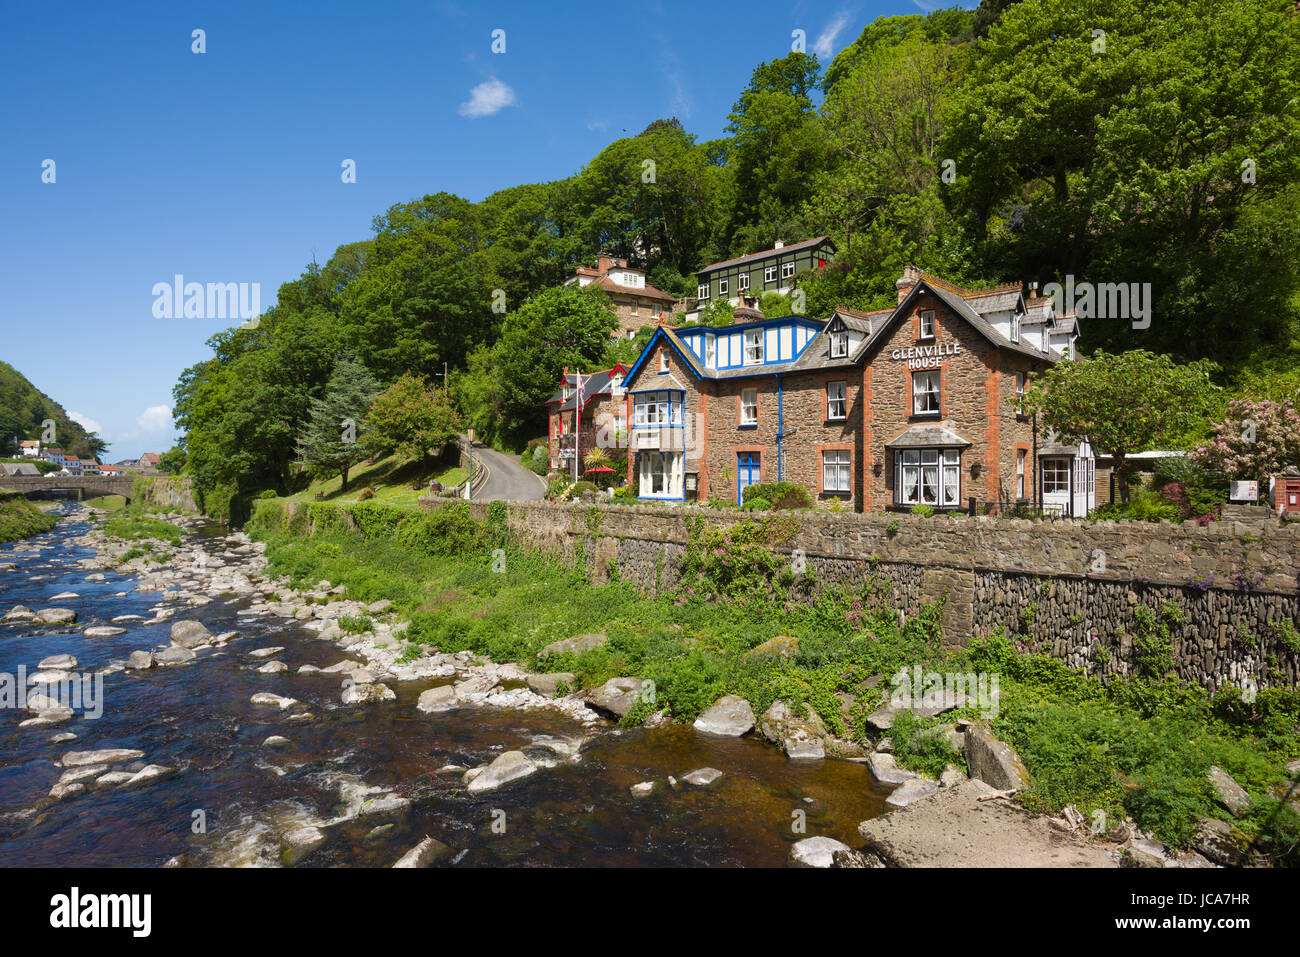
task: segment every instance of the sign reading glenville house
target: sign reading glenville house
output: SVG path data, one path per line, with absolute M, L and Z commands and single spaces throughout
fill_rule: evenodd
M 971 500 L 1006 507 L 1022 501 L 1070 515 L 1084 515 L 1095 505 L 1095 461 L 1090 447 L 1051 444 L 1015 403 L 1031 375 L 1072 354 L 1078 333 L 1075 317 L 1055 315 L 1050 298 L 1027 295 L 1018 284 L 983 290 L 964 289 L 910 267 L 899 281 L 897 307 L 868 313 L 842 308 L 820 322 L 797 316 L 769 319 L 743 298 L 729 327 L 660 326 L 623 380 L 629 441 L 628 476 L 640 498 L 673 501 L 720 498 L 741 502 L 746 485 L 784 480 L 806 486 L 821 507 L 837 501 L 857 511 L 930 505 L 937 509 L 965 508 Z

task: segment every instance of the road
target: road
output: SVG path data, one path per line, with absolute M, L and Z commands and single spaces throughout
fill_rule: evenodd
M 487 501 L 500 499 L 510 501 L 539 500 L 544 496 L 545 486 L 537 475 L 520 465 L 517 457 L 501 453 L 475 442 L 472 450 L 476 465 L 480 461 L 485 462 L 491 474 L 484 487 L 474 495 L 475 500 Z

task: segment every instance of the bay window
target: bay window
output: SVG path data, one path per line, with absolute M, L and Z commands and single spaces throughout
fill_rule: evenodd
M 1069 489 L 1069 459 L 1060 458 L 1058 459 L 1044 459 L 1042 467 L 1043 494 L 1060 493 L 1067 493 Z
M 682 424 L 682 400 L 673 401 L 671 392 L 660 391 L 637 394 L 634 399 L 633 414 L 634 427 L 647 428 Z
M 925 504 L 940 508 L 960 506 L 960 451 L 956 449 L 901 449 L 895 453 L 896 472 L 895 476 L 896 502 L 903 505 Z

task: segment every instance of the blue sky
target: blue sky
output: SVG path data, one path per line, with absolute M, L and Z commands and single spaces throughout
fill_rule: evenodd
M 615 138 L 636 133 L 656 118 L 676 115 L 701 140 L 721 136 L 730 106 L 758 63 L 787 53 L 798 28 L 825 64 L 877 16 L 925 12 L 911 0 L 810 3 L 437 3 L 108 3 L 22 4 L 8 0 L 0 10 L 0 125 L 5 143 L 0 156 L 0 356 L 112 443 L 109 462 L 172 446 L 171 389 L 181 370 L 209 356 L 204 340 L 232 322 L 214 318 L 155 318 L 153 287 L 181 273 L 189 283 L 260 283 L 262 309 L 314 256 L 323 263 L 340 244 L 370 237 L 371 219 L 391 205 L 444 189 L 475 201 L 500 188 L 570 176 Z M 505 30 L 505 53 L 492 53 L 493 30 Z M 342 163 L 356 163 L 356 183 L 341 182 Z M 195 29 L 203 29 L 207 52 L 192 53 Z M 54 183 L 41 182 L 46 159 L 54 160 Z

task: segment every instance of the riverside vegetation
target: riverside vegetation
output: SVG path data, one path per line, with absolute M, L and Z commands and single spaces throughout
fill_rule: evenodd
M 249 532 L 266 540 L 271 571 L 300 584 L 325 579 L 344 584 L 359 601 L 391 600 L 401 617 L 410 619 L 408 655 L 429 644 L 444 652 L 470 651 L 535 670 L 572 672 L 576 686 L 593 687 L 616 675 L 653 679 L 656 694 L 623 717 L 629 725 L 658 717 L 690 721 L 726 693 L 745 697 L 759 714 L 777 699 L 814 709 L 830 734 L 866 751 L 876 745 L 866 717 L 889 697 L 889 675 L 916 665 L 942 672 L 1000 673 L 1001 695 L 992 730 L 1019 752 L 1033 780 L 1017 799 L 1033 811 L 1058 812 L 1072 805 L 1093 822 L 1129 819 L 1168 844 L 1187 845 L 1202 818 L 1232 820 L 1266 858 L 1288 866 L 1300 863 L 1300 820 L 1283 766 L 1300 753 L 1300 690 L 1264 688 L 1248 703 L 1238 689 L 1184 686 L 1160 670 L 1158 655 L 1135 677 L 1102 682 L 1045 655 L 1022 652 L 1002 632 L 974 637 L 955 654 L 941 650 L 939 606 L 899 610 L 887 601 L 888 584 L 875 577 L 852 588 L 821 588 L 770 548 L 790 532 L 776 516 L 743 523 L 725 533 L 698 528 L 681 556 L 682 576 L 676 591 L 649 598 L 616 579 L 596 587 L 577 571 L 523 547 L 506 535 L 506 505 L 494 502 L 482 523 L 460 502 L 427 514 L 368 502 L 340 506 L 312 503 L 288 512 L 278 500 L 257 501 Z M 946 764 L 965 765 L 940 731 L 942 721 L 980 717 L 973 706 L 928 721 L 902 712 L 890 736 L 898 765 L 936 777 Z M 1213 765 L 1228 771 L 1250 794 L 1249 808 L 1235 819 L 1218 802 L 1207 776 Z M 551 642 L 594 631 L 609 637 L 603 646 L 539 660 L 537 653 Z
M 0 489 L 0 542 L 14 541 L 47 531 L 57 523 L 57 518 L 39 509 L 20 494 Z

